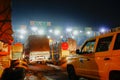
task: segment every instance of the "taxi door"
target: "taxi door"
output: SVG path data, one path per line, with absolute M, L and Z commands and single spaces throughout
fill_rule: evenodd
M 82 71 L 83 73 L 80 72 L 80 74 L 89 75 L 93 74 L 91 75 L 97 75 L 95 71 L 98 69 L 97 64 L 95 61 L 94 48 L 95 48 L 96 40 L 97 39 L 91 39 L 93 40 L 86 41 L 86 42 L 83 46 L 81 50 L 83 56 L 82 57 L 81 56 L 79 60 L 80 66 L 80 71 Z M 82 68 L 82 66 L 83 66 L 83 67 Z
M 98 68 L 98 70 L 94 71 L 98 73 L 98 77 L 102 80 L 105 80 L 107 76 L 106 72 L 108 71 L 109 67 L 109 65 L 112 59 L 111 58 L 111 51 L 113 43 L 114 38 L 113 40 L 114 36 L 113 35 L 109 35 L 109 36 L 100 37 L 98 41 L 98 42 L 95 53 L 95 60 L 97 64 Z

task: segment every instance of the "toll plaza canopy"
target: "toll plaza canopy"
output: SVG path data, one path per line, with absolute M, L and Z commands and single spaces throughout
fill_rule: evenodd
M 12 40 L 13 42 L 13 37 L 12 36 L 13 32 L 11 22 L 11 0 L 0 0 L 0 41 L 2 41 L 6 43 L 11 43 Z

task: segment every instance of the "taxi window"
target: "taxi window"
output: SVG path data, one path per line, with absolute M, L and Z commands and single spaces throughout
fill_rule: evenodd
M 110 37 L 107 37 L 99 39 L 98 44 L 96 50 L 96 52 L 107 51 L 109 50 L 109 46 L 112 40 L 112 36 L 108 36 Z
M 81 51 L 87 53 L 92 53 L 94 49 L 95 40 L 90 41 L 86 42 Z
M 115 44 L 113 49 L 115 50 L 120 49 L 120 32 L 119 35 L 118 33 L 115 41 Z

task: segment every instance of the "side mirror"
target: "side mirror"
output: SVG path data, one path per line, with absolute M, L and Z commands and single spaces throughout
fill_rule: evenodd
M 76 49 L 76 54 L 83 54 L 83 52 L 82 52 L 78 49 Z
M 76 54 L 80 54 L 80 50 L 78 49 L 76 49 Z

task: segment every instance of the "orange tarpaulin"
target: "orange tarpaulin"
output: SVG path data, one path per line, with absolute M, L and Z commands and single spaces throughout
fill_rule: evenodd
M 6 43 L 11 43 L 12 40 L 13 42 L 13 37 L 12 36 L 13 32 L 11 22 L 11 0 L 0 0 L 0 40 Z

